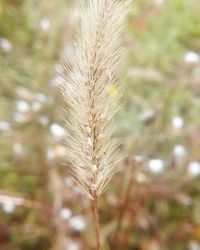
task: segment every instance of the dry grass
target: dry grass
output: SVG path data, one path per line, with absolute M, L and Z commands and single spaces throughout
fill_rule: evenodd
M 68 156 L 72 164 L 72 171 L 78 184 L 81 188 L 82 192 L 92 199 L 99 196 L 105 189 L 106 185 L 113 174 L 116 170 L 115 164 L 112 162 L 114 153 L 117 147 L 117 143 L 111 139 L 113 128 L 112 120 L 116 110 L 116 102 L 118 98 L 116 94 L 110 94 L 109 90 L 119 85 L 118 75 L 120 58 L 122 53 L 119 43 L 119 35 L 123 26 L 122 24 L 127 10 L 127 1 L 123 2 L 102 0 L 98 1 L 92 0 L 87 7 L 83 4 L 81 19 L 81 28 L 78 41 L 76 45 L 76 53 L 75 62 L 63 87 L 64 94 L 70 116 L 67 122 L 68 127 L 70 131 L 70 135 L 67 139 Z

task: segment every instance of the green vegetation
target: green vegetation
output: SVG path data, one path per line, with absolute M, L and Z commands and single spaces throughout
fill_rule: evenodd
M 109 186 L 109 191 L 101 198 L 100 211 L 102 219 L 102 232 L 105 250 L 113 249 L 113 236 L 122 206 L 128 197 L 118 239 L 121 249 L 130 250 L 197 250 L 191 247 L 200 243 L 200 190 L 199 186 L 200 170 L 200 114 L 200 0 L 168 0 L 164 1 L 142 0 L 134 0 L 130 12 L 127 29 L 122 42 L 128 51 L 123 67 L 125 82 L 125 90 L 121 101 L 120 110 L 116 118 L 116 134 L 122 142 L 120 149 L 120 156 L 129 155 L 121 163 L 122 167 Z M 65 75 L 60 58 L 69 66 L 73 59 L 72 44 L 78 19 L 79 1 L 0 0 L 0 178 L 0 249 L 11 250 L 47 249 L 57 250 L 64 233 L 68 246 L 74 242 L 86 247 L 82 249 L 94 249 L 94 243 L 91 236 L 93 228 L 90 218 L 90 201 L 84 202 L 78 193 L 71 188 L 73 184 L 68 170 L 67 151 L 65 156 L 63 137 L 65 124 L 62 111 L 63 101 L 58 85 L 64 81 L 60 75 Z M 74 229 L 70 220 L 60 220 L 60 211 L 64 207 L 69 209 L 74 216 L 80 215 L 87 219 L 87 226 L 83 231 Z M 1 195 L 24 198 L 23 204 L 15 207 L 2 205 Z M 162 162 L 151 162 L 154 167 L 150 167 L 150 161 L 156 159 Z M 130 193 L 125 189 L 131 186 Z

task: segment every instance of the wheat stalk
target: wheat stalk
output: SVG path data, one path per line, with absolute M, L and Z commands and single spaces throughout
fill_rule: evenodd
M 116 153 L 117 143 L 111 136 L 113 131 L 113 116 L 116 111 L 118 96 L 114 93 L 113 89 L 119 88 L 120 82 L 118 78 L 119 64 L 122 52 L 123 51 L 119 44 L 119 38 L 123 25 L 123 20 L 127 10 L 128 1 L 106 0 L 89 0 L 87 5 L 83 0 L 82 3 L 81 25 L 75 52 L 75 61 L 73 67 L 68 70 L 68 77 L 63 86 L 64 97 L 67 103 L 69 118 L 67 124 L 70 134 L 67 140 L 68 158 L 72 165 L 72 171 L 75 179 L 81 190 L 85 195 L 93 200 L 95 220 L 98 221 L 98 215 L 97 198 L 103 193 L 108 182 L 113 174 L 117 170 L 113 160 L 115 151 Z M 98 222 L 96 224 L 97 238 L 99 233 L 99 225 Z M 96 249 L 100 249 L 99 245 Z

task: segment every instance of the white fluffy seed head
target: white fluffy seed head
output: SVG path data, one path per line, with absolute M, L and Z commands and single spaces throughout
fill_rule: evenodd
M 72 69 L 68 73 L 68 78 L 62 88 L 67 105 L 68 127 L 70 135 L 67 139 L 67 147 L 69 159 L 72 165 L 72 171 L 77 182 L 84 194 L 91 198 L 98 196 L 103 192 L 107 183 L 112 175 L 116 170 L 113 163 L 113 155 L 117 146 L 116 142 L 111 139 L 113 129 L 112 120 L 114 114 L 116 110 L 117 95 L 107 92 L 111 85 L 114 89 L 119 89 L 119 82 L 117 73 L 119 68 L 119 60 L 123 51 L 120 47 L 119 42 L 119 35 L 122 29 L 124 17 L 127 11 L 129 1 L 109 0 L 89 0 L 87 6 L 83 0 L 82 3 L 81 26 L 76 47 L 75 55 L 76 59 Z

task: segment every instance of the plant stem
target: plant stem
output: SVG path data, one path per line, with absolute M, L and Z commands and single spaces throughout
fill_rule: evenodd
M 96 192 L 93 197 L 94 198 L 93 203 L 93 209 L 94 219 L 95 225 L 96 241 L 96 250 L 100 250 L 101 249 L 100 242 L 100 230 L 99 217 L 98 202 L 98 198 L 96 194 Z

